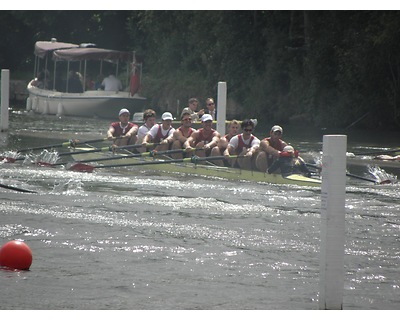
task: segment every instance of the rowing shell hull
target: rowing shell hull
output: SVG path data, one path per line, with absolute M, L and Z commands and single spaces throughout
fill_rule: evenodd
M 138 163 L 144 163 L 147 161 L 154 161 L 154 159 L 141 157 L 135 158 L 129 157 L 131 158 L 117 159 L 94 163 L 90 165 L 104 165 L 108 166 L 115 165 L 128 165 L 123 169 L 134 168 L 137 170 L 156 171 L 160 172 L 186 174 L 200 176 L 207 176 L 232 180 L 239 180 L 257 182 L 262 182 L 276 184 L 288 184 L 312 187 L 319 187 L 321 184 L 321 180 L 312 178 L 305 177 L 301 175 L 291 175 L 285 178 L 278 174 L 269 174 L 257 171 L 240 170 L 240 169 L 199 164 L 187 163 L 164 163 L 160 158 L 160 164 L 144 164 L 138 165 Z M 88 153 L 84 154 L 72 155 L 76 162 L 99 158 L 107 155 L 105 154 L 100 155 L 97 153 Z M 109 158 L 113 158 L 111 154 Z M 122 170 L 120 166 L 118 170 Z

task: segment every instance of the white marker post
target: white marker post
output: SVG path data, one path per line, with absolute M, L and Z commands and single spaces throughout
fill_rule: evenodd
M 321 198 L 321 237 L 320 260 L 320 280 L 319 309 L 339 310 L 343 309 L 344 271 L 345 220 L 346 161 L 347 135 L 324 135 L 323 140 L 322 175 Z
M 226 127 L 226 114 L 227 92 L 227 87 L 226 82 L 218 82 L 218 86 L 217 105 L 217 123 L 216 130 L 220 133 L 221 137 L 225 135 Z
M 9 106 L 9 87 L 10 71 L 5 69 L 2 69 L 1 74 L 1 109 L 0 118 L 1 116 L 0 123 L 0 131 L 3 132 L 8 130 L 9 126 L 9 110 L 8 112 Z

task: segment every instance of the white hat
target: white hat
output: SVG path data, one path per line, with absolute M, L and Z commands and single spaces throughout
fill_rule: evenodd
M 278 125 L 274 125 L 271 129 L 271 132 L 280 131 L 282 134 L 283 132 L 283 131 L 282 127 Z
M 162 115 L 162 120 L 173 120 L 172 114 L 169 112 L 164 112 Z
M 211 115 L 209 114 L 205 114 L 201 117 L 201 120 L 202 122 L 211 121 L 209 120 L 213 121 L 213 119 Z
M 288 145 L 284 147 L 283 151 L 285 152 L 294 153 L 294 148 L 292 146 Z
M 130 114 L 130 111 L 128 109 L 124 108 L 119 111 L 119 115 L 120 117 L 123 113 L 127 113 Z

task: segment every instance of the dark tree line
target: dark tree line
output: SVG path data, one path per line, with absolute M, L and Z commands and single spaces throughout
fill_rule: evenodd
M 33 69 L 33 47 L 35 42 L 55 37 L 60 41 L 78 43 L 91 41 L 101 47 L 120 50 L 135 50 L 144 60 L 142 95 L 149 97 L 149 106 L 162 106 L 174 112 L 178 102 L 183 109 L 189 97 L 195 96 L 201 99 L 216 95 L 218 81 L 226 81 L 228 85 L 228 112 L 238 118 L 250 117 L 271 123 L 305 122 L 318 127 L 328 126 L 347 127 L 353 125 L 360 127 L 400 129 L 400 11 L 0 11 L 0 23 L 3 40 L 0 44 L 0 66 L 14 71 L 30 73 Z

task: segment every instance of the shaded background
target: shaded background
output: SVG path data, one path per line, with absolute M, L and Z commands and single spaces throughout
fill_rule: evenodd
M 399 131 L 400 125 L 399 88 L 400 71 L 399 50 L 400 11 L 347 11 L 251 10 L 223 11 L 190 10 L 158 11 L 149 10 L 129 11 L 56 11 L 9 11 L 0 11 L 0 26 L 2 31 L 0 47 L 0 65 L 2 69 L 11 69 L 11 78 L 29 81 L 33 75 L 33 48 L 36 41 L 49 40 L 54 37 L 63 42 L 83 43 L 92 42 L 101 47 L 119 50 L 135 50 L 144 60 L 142 94 L 149 99 L 149 106 L 162 111 L 174 111 L 185 106 L 189 97 L 197 96 L 204 107 L 207 96 L 216 96 L 218 81 L 226 81 L 228 85 L 228 108 L 231 116 L 238 118 L 257 118 L 262 122 L 274 122 L 283 124 L 304 123 L 317 127 L 352 127 Z

